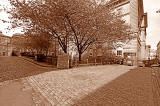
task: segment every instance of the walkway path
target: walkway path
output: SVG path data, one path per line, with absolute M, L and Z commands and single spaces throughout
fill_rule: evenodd
M 160 68 L 137 68 L 133 69 L 134 67 L 129 66 L 117 65 L 95 66 L 75 68 L 67 70 L 54 71 L 50 68 L 43 68 L 22 59 L 14 57 L 6 57 L 4 58 L 0 57 L 0 106 L 11 106 L 11 104 L 18 106 L 160 106 Z
M 0 106 L 36 106 L 36 104 L 39 104 L 39 106 L 44 106 L 44 104 L 49 104 L 44 98 L 41 94 L 37 93 L 32 88 L 29 83 L 25 80 L 25 77 L 31 76 L 44 73 L 46 72 L 55 70 L 54 68 L 42 67 L 38 65 L 33 64 L 33 63 L 17 57 L 0 57 Z
M 133 68 L 134 67 L 114 65 L 109 65 L 111 66 L 98 66 L 86 67 L 76 68 L 68 70 L 64 70 L 52 72 L 49 72 L 42 74 L 37 75 L 26 78 L 31 85 L 35 91 L 39 91 L 53 106 L 62 106 L 75 105 L 75 103 L 82 106 L 95 106 L 92 104 L 93 105 L 88 105 L 85 103 L 89 103 L 88 101 L 83 104 L 81 102 L 82 99 L 96 91 L 100 88 L 107 85 L 108 84 L 113 80 L 120 76 L 131 71 L 128 70 Z M 102 94 L 105 93 L 102 89 Z M 99 103 L 103 103 L 102 101 Z M 118 103 L 117 106 L 119 106 Z M 95 97 L 98 95 L 94 96 Z M 108 105 L 111 106 L 113 105 Z
M 151 72 L 152 70 L 152 86 L 153 98 L 154 106 L 160 106 L 160 68 L 152 68 Z
M 20 82 L 20 80 L 15 80 L 17 81 L 13 81 L 6 83 L 8 82 L 3 83 L 3 88 L 1 84 L 0 89 L 0 106 L 33 106 L 34 102 L 33 104 L 32 95 L 32 91 L 33 93 L 32 89 L 29 89 L 25 90 Z

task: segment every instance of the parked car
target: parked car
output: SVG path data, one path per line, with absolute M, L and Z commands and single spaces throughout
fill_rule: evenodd
M 132 56 L 128 56 L 126 60 L 126 64 L 130 66 L 133 66 L 133 61 L 131 57 Z
M 132 60 L 127 60 L 126 64 L 130 66 L 133 66 Z
M 145 65 L 143 61 L 138 61 L 138 66 L 141 67 L 145 67 Z
M 150 67 L 152 63 L 150 60 L 144 60 L 143 62 L 145 65 L 145 67 Z
M 158 62 L 157 64 L 152 64 L 151 67 L 159 67 L 160 66 Z

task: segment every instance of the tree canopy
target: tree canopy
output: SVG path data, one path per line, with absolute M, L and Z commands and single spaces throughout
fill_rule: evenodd
M 105 43 L 106 42 L 114 43 L 118 42 L 122 42 L 131 39 L 129 26 L 118 16 L 114 13 L 103 3 L 98 4 L 93 0 L 10 0 L 12 7 L 12 9 L 7 12 L 11 14 L 12 26 L 15 27 L 21 27 L 23 26 L 24 31 L 32 31 L 32 33 L 46 33 L 47 35 L 51 35 L 57 39 L 60 46 L 64 52 L 65 53 L 67 53 L 67 45 L 70 40 L 76 47 L 79 55 L 79 60 L 81 60 L 81 55 L 86 51 L 89 46 L 97 42 Z

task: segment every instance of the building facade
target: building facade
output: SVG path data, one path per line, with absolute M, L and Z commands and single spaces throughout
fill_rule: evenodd
M 152 59 L 156 59 L 157 58 L 156 51 L 155 49 L 151 49 L 150 52 L 150 57 L 149 57 L 152 61 Z
M 121 56 L 125 58 L 127 58 L 129 55 L 132 58 L 134 66 L 135 65 L 137 65 L 139 61 L 145 60 L 148 58 L 145 56 L 146 48 L 146 29 L 148 25 L 147 24 L 147 13 L 144 13 L 143 6 L 143 0 L 110 0 L 109 4 L 106 6 L 109 6 L 114 12 L 118 12 L 120 13 L 120 17 L 130 26 L 133 33 L 131 34 L 135 36 L 135 39 L 132 40 L 125 44 L 121 47 L 117 48 L 117 51 L 116 49 L 115 53 L 117 56 Z
M 21 52 L 24 52 L 25 48 L 24 49 L 24 44 L 26 40 L 24 34 L 17 33 L 13 35 L 12 38 L 12 49 L 13 55 L 15 55 L 19 56 Z
M 146 45 L 146 51 L 145 55 L 148 60 L 150 59 L 151 51 L 151 46 L 150 45 Z
M 160 40 L 157 45 L 157 49 L 156 54 L 158 59 L 160 60 Z
M 1 31 L 0 34 L 0 56 L 11 56 L 12 55 L 12 51 L 11 38 L 8 36 L 3 35 Z

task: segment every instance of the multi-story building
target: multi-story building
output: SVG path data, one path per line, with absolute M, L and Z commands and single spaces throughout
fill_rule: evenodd
M 1 31 L 0 34 L 0 56 L 11 56 L 12 54 L 12 50 L 11 41 L 11 37 L 3 35 Z
M 21 55 L 19 54 L 25 50 L 24 48 L 24 44 L 26 40 L 24 34 L 16 33 L 17 34 L 13 34 L 12 39 L 12 51 L 14 55 Z
M 160 40 L 157 45 L 157 49 L 156 54 L 158 59 L 160 59 Z
M 147 13 L 144 13 L 143 6 L 143 0 L 110 0 L 109 4 L 107 4 L 113 11 L 121 13 L 120 16 L 121 18 L 125 20 L 128 25 L 131 26 L 131 29 L 133 33 L 136 38 L 132 40 L 126 44 L 121 47 L 117 48 L 116 52 L 115 50 L 116 55 L 120 55 L 125 58 L 127 58 L 129 55 L 132 58 L 134 66 L 135 65 L 139 62 L 138 61 L 146 60 L 148 58 L 145 56 L 146 48 L 146 37 L 147 19 Z
M 146 51 L 145 55 L 148 60 L 150 59 L 151 51 L 151 46 L 150 45 L 146 45 Z
M 112 51 L 116 56 L 125 58 L 126 60 L 129 56 L 130 59 L 132 59 L 133 65 L 137 65 L 139 61 L 142 61 L 148 59 L 148 58 L 145 54 L 147 49 L 146 46 L 146 29 L 148 25 L 147 20 L 147 13 L 144 13 L 143 6 L 143 0 L 111 0 L 105 5 L 109 8 L 114 12 L 119 14 L 119 18 L 120 16 L 126 23 L 127 24 L 131 27 L 131 35 L 135 36 L 135 38 L 128 42 L 124 44 L 123 42 L 121 45 L 117 46 L 116 50 L 112 50 Z M 88 53 L 94 56 L 96 54 L 97 56 L 97 49 L 95 53 L 94 54 L 94 50 L 97 48 L 93 49 L 92 48 L 87 51 L 92 51 Z M 93 50 L 93 54 L 92 52 Z
M 156 52 L 156 50 L 154 49 L 150 49 L 150 57 L 149 57 L 151 60 L 156 58 L 157 57 Z

